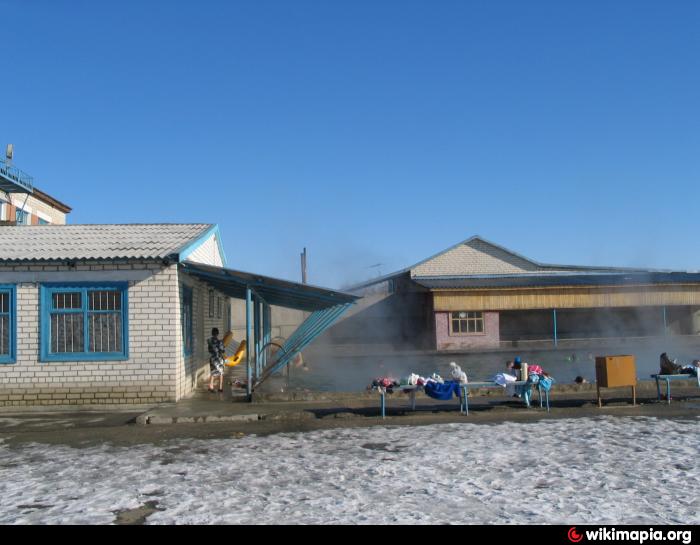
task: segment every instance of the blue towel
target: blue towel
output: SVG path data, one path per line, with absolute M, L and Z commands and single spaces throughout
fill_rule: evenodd
M 424 391 L 429 397 L 440 400 L 450 400 L 455 395 L 461 398 L 461 390 L 457 381 L 447 381 L 443 384 L 432 382 L 427 383 L 424 387 Z
M 549 392 L 554 381 L 554 379 L 550 377 L 548 377 L 542 376 L 539 382 L 540 385 L 542 389 Z

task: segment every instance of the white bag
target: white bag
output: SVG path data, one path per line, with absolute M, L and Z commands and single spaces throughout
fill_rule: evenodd
M 451 376 L 453 379 L 461 384 L 466 384 L 468 381 L 466 373 L 454 362 L 450 362 Z

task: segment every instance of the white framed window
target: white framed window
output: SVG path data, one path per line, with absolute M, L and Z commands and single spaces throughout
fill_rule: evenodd
M 483 312 L 467 311 L 450 312 L 450 333 L 455 335 L 466 334 L 479 334 L 484 332 L 484 319 Z

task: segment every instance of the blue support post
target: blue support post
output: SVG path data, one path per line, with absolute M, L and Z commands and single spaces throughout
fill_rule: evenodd
M 264 330 L 263 325 L 264 313 L 263 302 L 264 301 L 260 300 L 259 305 L 259 346 L 257 349 L 257 358 L 259 362 L 260 375 L 264 370 L 264 364 L 262 355 L 264 343 Z
M 661 395 L 660 384 L 660 380 L 658 375 L 651 375 L 655 377 L 657 392 L 657 400 L 660 401 L 661 401 Z
M 664 306 L 663 309 L 663 316 L 664 332 L 664 336 L 667 336 L 667 319 L 666 306 Z
M 556 309 L 553 309 L 553 316 L 554 336 L 554 345 L 556 348 L 558 344 L 557 331 L 557 316 Z
M 250 401 L 252 394 L 252 379 L 251 356 L 250 358 L 251 350 L 251 345 L 250 343 L 252 334 L 251 329 L 251 314 L 252 292 L 249 286 L 246 289 L 246 355 L 247 377 L 247 394 Z
M 261 323 L 260 308 L 260 301 L 257 296 L 253 296 L 253 335 L 255 362 L 255 379 L 258 380 L 261 374 L 260 356 L 259 358 L 260 350 L 260 343 L 261 339 L 260 330 Z
M 269 304 L 263 302 L 263 347 L 267 347 L 271 340 L 271 308 Z M 262 359 L 262 364 L 264 368 L 267 364 L 267 356 L 268 348 L 263 348 Z

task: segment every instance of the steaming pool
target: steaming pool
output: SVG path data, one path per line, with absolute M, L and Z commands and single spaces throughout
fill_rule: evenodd
M 473 354 L 437 354 L 433 353 L 419 354 L 382 354 L 374 356 L 350 356 L 329 351 L 314 351 L 313 348 L 304 354 L 305 360 L 308 364 L 308 371 L 292 369 L 290 383 L 293 387 L 324 391 L 361 391 L 377 376 L 403 377 L 413 372 L 426 377 L 436 372 L 447 377 L 449 362 L 454 361 L 467 373 L 470 380 L 490 380 L 496 373 L 503 372 L 507 360 L 520 355 L 524 361 L 540 364 L 546 371 L 550 372 L 558 383 L 573 383 L 576 376 L 582 376 L 589 382 L 595 382 L 595 356 L 603 354 L 633 354 L 636 358 L 637 376 L 641 379 L 650 379 L 650 374 L 659 372 L 659 353 L 666 351 L 673 358 L 677 358 L 680 363 L 688 363 L 694 359 L 700 359 L 700 346 L 693 344 L 683 344 L 671 345 L 670 341 L 654 347 L 630 344 L 622 346 L 580 350 L 567 349 L 543 351 L 488 352 Z

